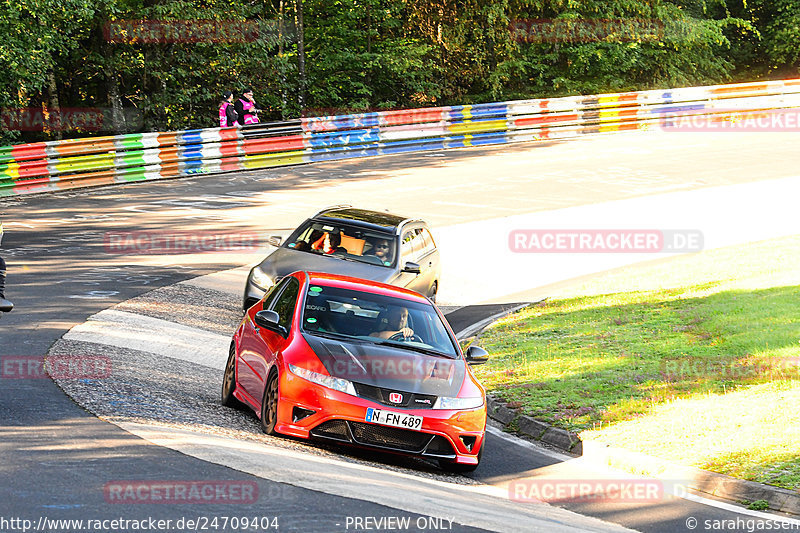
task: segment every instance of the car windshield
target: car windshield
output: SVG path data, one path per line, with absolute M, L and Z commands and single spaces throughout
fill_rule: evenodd
M 306 296 L 302 326 L 306 332 L 314 334 L 394 346 L 426 354 L 456 358 L 459 354 L 441 319 L 432 305 L 403 299 L 347 289 L 317 285 L 311 285 Z
M 377 265 L 384 267 L 391 267 L 395 264 L 396 254 L 395 236 L 385 233 L 375 232 L 344 224 L 334 224 L 309 221 L 294 232 L 284 246 L 296 250 Z

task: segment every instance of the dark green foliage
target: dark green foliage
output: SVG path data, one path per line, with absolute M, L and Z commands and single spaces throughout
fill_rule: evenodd
M 796 76 L 799 63 L 800 0 L 477 0 L 276 0 L 232 3 L 215 0 L 0 0 L 0 107 L 5 108 L 111 108 L 135 110 L 141 122 L 104 124 L 103 132 L 71 130 L 64 137 L 129 130 L 167 130 L 214 126 L 221 92 L 251 86 L 267 120 L 314 115 L 667 87 Z M 238 23 L 263 24 L 260 38 L 228 42 L 109 42 L 102 30 L 111 22 L 138 19 L 169 21 L 221 21 L 229 27 Z M 549 19 L 567 32 L 536 42 L 517 39 L 512 27 L 518 20 Z M 298 39 L 294 26 L 299 4 L 303 8 L 306 85 L 303 91 L 298 74 Z M 0 128 L 0 143 L 56 138 L 56 131 L 14 132 Z M 623 26 L 616 31 L 595 31 L 600 19 Z M 282 14 L 284 42 L 279 44 L 276 31 Z

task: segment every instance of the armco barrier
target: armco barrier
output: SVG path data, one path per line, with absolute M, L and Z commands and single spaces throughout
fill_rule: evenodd
M 657 129 L 667 118 L 683 115 L 697 115 L 723 118 L 737 111 L 754 111 L 800 107 L 800 79 L 623 93 L 367 113 L 354 115 L 318 117 L 262 124 L 240 128 L 215 128 L 169 132 L 159 132 L 46 142 L 0 147 L 0 197 L 82 187 L 254 169 L 319 161 L 439 149 L 578 137 L 583 135 L 642 129 Z

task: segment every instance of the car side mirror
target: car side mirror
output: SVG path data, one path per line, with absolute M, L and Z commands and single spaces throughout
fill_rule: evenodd
M 276 311 L 272 310 L 263 310 L 257 312 L 254 317 L 254 321 L 256 325 L 279 333 L 285 335 L 286 332 L 284 327 L 279 324 L 280 317 Z
M 276 235 L 272 235 L 267 238 L 267 243 L 275 247 L 279 247 L 282 241 L 281 237 Z
M 466 356 L 466 360 L 469 365 L 478 365 L 486 363 L 488 360 L 488 352 L 484 349 L 478 346 L 471 346 L 467 349 Z
M 402 271 L 414 274 L 420 274 L 421 272 L 421 268 L 419 264 L 412 262 L 408 261 L 410 262 L 406 262 L 404 266 Z

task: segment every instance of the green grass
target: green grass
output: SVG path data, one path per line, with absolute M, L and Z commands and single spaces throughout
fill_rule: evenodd
M 753 510 L 765 510 L 769 509 L 769 503 L 765 500 L 756 500 L 756 501 L 748 503 L 747 508 Z
M 791 237 L 675 258 L 658 264 L 627 268 L 569 288 L 557 298 L 519 312 L 496 323 L 481 335 L 480 343 L 493 354 L 489 364 L 475 369 L 490 391 L 529 415 L 580 433 L 583 439 L 596 439 L 727 474 L 790 488 L 800 488 L 800 260 L 800 237 Z

